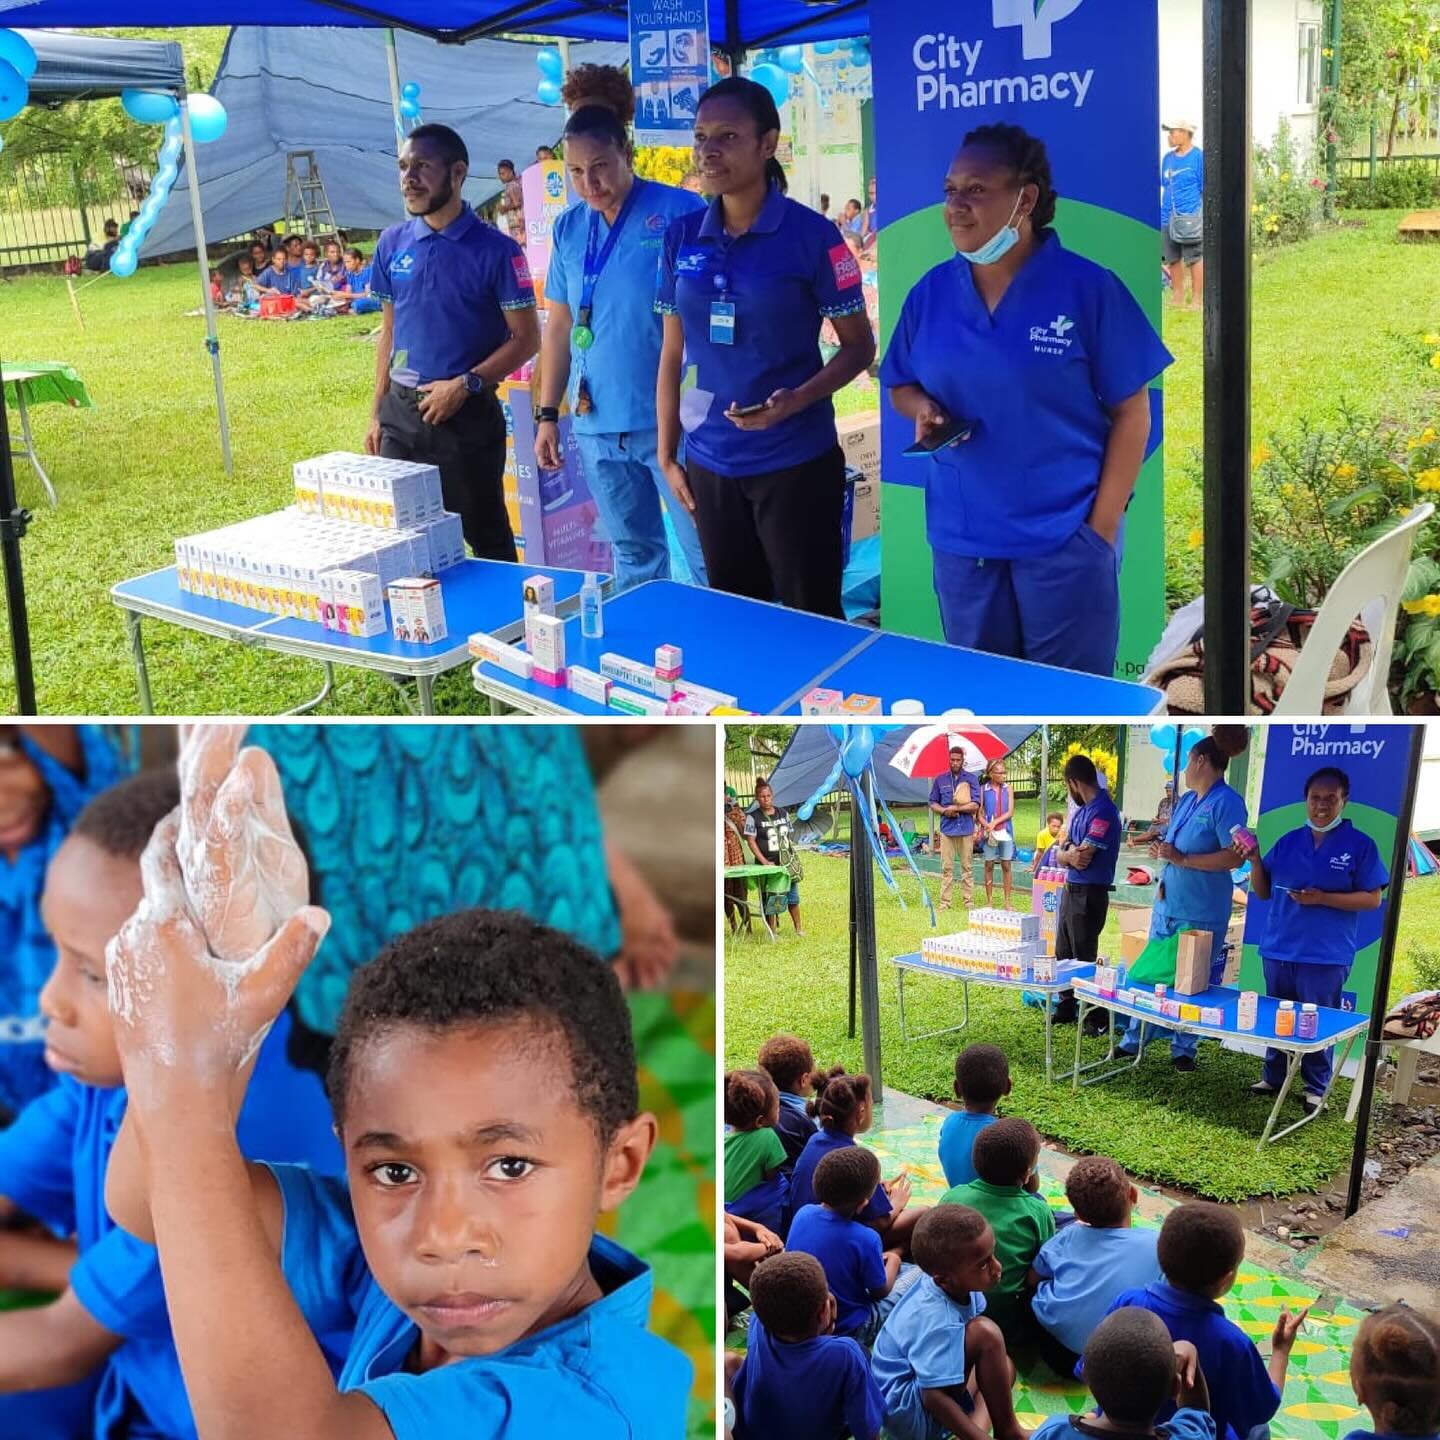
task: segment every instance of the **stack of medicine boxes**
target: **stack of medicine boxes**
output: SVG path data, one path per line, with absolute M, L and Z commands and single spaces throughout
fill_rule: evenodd
M 1053 982 L 1055 961 L 1044 955 L 1038 916 L 993 909 L 976 909 L 969 913 L 970 929 L 952 935 L 924 938 L 921 951 L 923 960 L 998 980 L 1046 983 Z

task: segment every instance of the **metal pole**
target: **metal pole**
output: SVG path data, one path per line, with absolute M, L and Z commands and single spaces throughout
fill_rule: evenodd
M 1330 53 L 1325 59 L 1322 69 L 1326 84 L 1332 95 L 1338 95 L 1341 73 L 1342 23 L 1343 0 L 1330 0 L 1330 33 L 1327 48 Z M 1327 183 L 1324 208 L 1325 218 L 1332 221 L 1335 217 L 1338 188 L 1337 159 L 1337 146 L 1330 137 L 1334 133 L 1333 126 L 1327 126 L 1326 149 Z
M 882 1102 L 883 1092 L 877 949 L 875 930 L 875 901 L 873 860 L 868 849 L 868 834 L 862 822 L 858 835 L 852 835 L 852 851 L 860 856 L 855 873 L 855 904 L 857 919 L 857 948 L 864 1069 L 871 1078 L 876 1104 Z M 862 782 L 868 807 L 874 813 L 873 777 L 867 770 Z
M 397 157 L 405 142 L 406 132 L 404 118 L 401 112 L 401 90 L 395 32 L 393 28 L 386 28 L 386 53 L 395 132 Z
M 3 562 L 4 580 L 16 689 L 16 711 L 23 716 L 37 714 L 26 600 L 23 581 L 20 544 L 30 518 L 29 512 L 18 504 L 3 388 L 0 384 L 0 558 Z
M 1410 748 L 1405 785 L 1396 819 L 1396 833 L 1390 868 L 1390 884 L 1378 958 L 1364 1061 L 1360 1080 L 1361 1096 L 1357 1117 L 1345 1217 L 1353 1216 L 1360 1204 L 1377 1066 L 1383 1049 L 1382 1035 L 1386 1013 L 1408 863 L 1408 851 L 1424 748 L 1424 726 L 1410 726 Z
M 233 475 L 233 461 L 219 350 L 216 316 L 210 289 L 208 257 L 197 163 L 186 94 L 180 94 L 179 104 L 183 143 L 202 297 L 207 332 L 206 347 L 211 357 L 224 469 L 227 476 Z
M 1044 827 L 1047 820 L 1049 807 L 1048 788 L 1048 752 L 1049 742 L 1048 725 L 1042 724 L 1040 728 L 1041 745 L 1040 762 L 1040 799 L 1041 803 L 1040 828 Z M 1038 854 L 1035 859 L 1038 863 Z
M 848 1038 L 854 1039 L 856 1031 L 858 957 L 858 935 L 856 893 L 857 888 L 856 873 L 859 848 L 857 842 L 861 828 L 858 802 L 852 790 L 850 802 L 851 829 L 850 842 L 849 931 L 849 959 Z
M 1128 738 L 1128 727 L 1121 723 L 1117 728 L 1117 776 L 1116 793 L 1111 797 L 1118 810 L 1124 811 L 1124 796 L 1127 776 Z
M 1206 139 L 1204 373 L 1205 709 L 1212 716 L 1242 716 L 1250 711 L 1250 477 L 1251 317 L 1250 224 L 1251 106 L 1250 57 L 1254 0 L 1204 0 L 1205 135 Z

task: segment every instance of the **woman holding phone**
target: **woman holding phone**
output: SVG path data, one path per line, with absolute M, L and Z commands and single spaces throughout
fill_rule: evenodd
M 925 456 L 927 533 L 946 640 L 956 645 L 1104 675 L 1112 673 L 1119 639 L 1119 574 L 1124 518 L 1146 454 L 1151 425 L 1149 385 L 1174 360 L 1118 276 L 1063 247 L 1053 228 L 1058 202 L 1045 145 L 1016 126 L 991 124 L 967 135 L 946 176 L 944 214 L 956 256 L 929 271 L 910 292 L 879 375 L 896 409 L 915 424 L 915 452 Z
M 673 222 L 666 235 L 659 271 L 657 307 L 666 318 L 657 389 L 660 464 L 676 498 L 695 515 L 711 587 L 842 619 L 842 525 L 845 469 L 830 397 L 867 368 L 876 353 L 859 266 L 829 220 L 786 197 L 784 171 L 775 158 L 781 124 L 773 96 L 754 81 L 733 77 L 708 89 L 694 125 L 694 158 L 706 193 L 714 197 L 706 209 Z M 825 319 L 831 320 L 840 346 L 827 364 L 820 358 L 819 335 Z

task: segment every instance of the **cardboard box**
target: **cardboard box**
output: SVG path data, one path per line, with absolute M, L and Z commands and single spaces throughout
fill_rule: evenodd
M 1127 966 L 1134 964 L 1139 958 L 1149 943 L 1147 933 L 1142 930 L 1122 930 L 1120 942 L 1120 960 Z
M 1243 958 L 1243 943 L 1245 919 L 1243 914 L 1232 920 L 1226 931 L 1225 938 L 1226 955 L 1221 984 L 1229 988 L 1235 988 L 1238 984 L 1239 976 Z
M 1177 959 L 1176 979 L 1173 988 L 1175 993 L 1183 995 L 1199 994 L 1210 988 L 1211 934 L 1207 931 L 1188 930 L 1180 932 Z
M 871 538 L 880 533 L 880 512 L 882 488 L 878 480 L 867 479 L 855 483 L 853 490 L 853 513 L 851 534 L 852 542 Z
M 392 615 L 392 628 L 397 639 L 422 645 L 432 644 L 445 638 L 447 633 L 440 582 L 436 580 L 413 577 L 398 580 L 389 585 L 388 592 Z
M 860 471 L 867 480 L 878 487 L 881 468 L 881 425 L 879 411 L 867 411 L 837 419 L 836 426 L 838 437 L 845 456 L 846 465 Z M 855 532 L 856 538 L 863 538 L 858 528 Z
M 325 587 L 321 594 L 322 620 L 326 627 L 357 636 L 370 636 L 382 633 L 386 629 L 383 598 L 378 579 L 367 571 L 334 570 L 320 578 Z
M 827 716 L 841 713 L 845 697 L 838 691 L 821 687 L 810 690 L 802 699 L 802 716 Z
M 526 625 L 526 643 L 535 660 L 536 672 L 545 672 L 549 675 L 563 677 L 566 667 L 566 654 L 564 621 L 553 615 L 537 614 Z

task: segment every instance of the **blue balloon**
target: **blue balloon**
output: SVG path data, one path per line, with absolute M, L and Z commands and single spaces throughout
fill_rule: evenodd
M 192 135 L 196 143 L 210 143 L 222 137 L 228 125 L 228 115 L 222 103 L 212 95 L 202 93 L 189 96 L 188 105 Z
M 852 38 L 848 43 L 848 49 L 852 55 L 869 57 L 869 42 L 864 36 Z
M 543 78 L 537 86 L 537 99 L 543 104 L 550 106 L 560 105 L 561 101 L 561 85 L 553 78 Z
M 1176 727 L 1172 724 L 1154 725 L 1149 732 L 1150 742 L 1163 751 L 1168 750 L 1173 752 L 1177 734 Z
M 802 72 L 805 62 L 803 46 L 795 45 L 790 45 L 780 48 L 777 58 L 780 68 L 791 74 L 798 74 Z
M 408 98 L 402 98 L 399 108 L 401 114 L 405 119 L 418 120 L 421 115 L 421 108 L 415 100 Z
M 178 105 L 173 95 L 163 92 L 126 88 L 121 93 L 122 106 L 129 117 L 142 124 L 164 124 L 178 116 Z
M 183 152 L 183 141 L 178 137 L 174 137 L 166 141 L 159 152 L 159 161 L 161 168 L 174 168 Z
M 134 252 L 128 249 L 117 248 L 112 254 L 109 264 L 110 272 L 119 278 L 126 278 L 134 274 L 138 263 L 137 257 Z
M 751 73 L 749 78 L 765 87 L 771 94 L 778 106 L 787 102 L 790 96 L 790 76 L 776 64 L 765 63 L 757 66 Z
M 561 55 L 555 48 L 547 46 L 540 49 L 536 56 L 536 63 L 542 75 L 548 79 L 558 81 L 563 77 L 564 67 Z
M 839 44 L 835 41 L 820 41 L 815 44 L 814 48 L 816 53 L 820 55 L 829 55 L 835 53 L 839 48 Z
M 842 751 L 842 763 L 846 775 L 853 779 L 859 779 L 871 763 L 875 745 L 875 738 L 872 728 L 867 725 L 850 726 L 850 732 Z
M 28 82 L 9 62 L 0 59 L 0 120 L 7 120 L 12 118 L 25 108 L 28 101 Z
M 418 101 L 421 93 L 421 88 L 418 83 L 411 81 L 404 84 L 401 88 L 401 95 L 403 99 L 414 101 Z
M 0 60 L 12 66 L 20 76 L 28 81 L 35 73 L 38 63 L 38 58 L 32 45 L 22 36 L 15 31 L 0 29 Z

